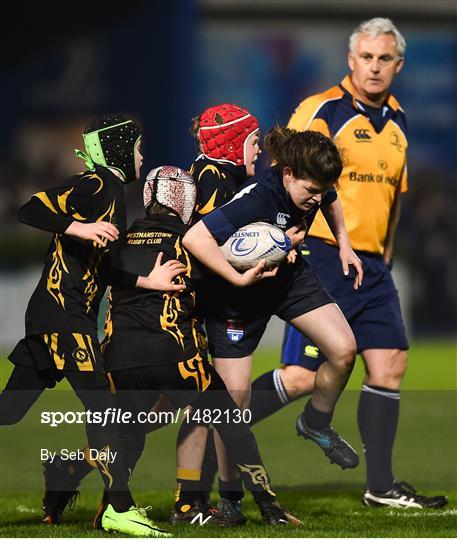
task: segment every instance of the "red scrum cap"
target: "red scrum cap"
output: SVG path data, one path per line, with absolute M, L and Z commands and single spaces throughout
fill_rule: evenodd
M 238 166 L 245 165 L 246 154 L 245 151 L 246 141 L 249 136 L 259 128 L 257 119 L 246 110 L 238 106 L 231 104 L 223 104 L 208 108 L 200 115 L 199 120 L 198 138 L 203 154 L 210 158 L 217 160 L 224 160 Z

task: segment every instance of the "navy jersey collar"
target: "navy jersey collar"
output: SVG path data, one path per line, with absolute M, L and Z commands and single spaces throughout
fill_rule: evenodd
M 373 108 L 363 103 L 356 98 L 356 92 L 349 75 L 347 75 L 341 82 L 339 86 L 345 94 L 346 99 L 350 100 L 354 109 L 359 113 L 369 118 L 377 133 L 381 131 L 389 120 L 394 119 L 398 116 L 399 111 L 404 112 L 399 103 L 393 95 L 389 94 L 382 107 L 382 111 L 378 113 L 370 110 Z

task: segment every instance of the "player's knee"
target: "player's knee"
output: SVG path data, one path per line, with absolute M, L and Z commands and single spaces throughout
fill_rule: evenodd
M 392 351 L 385 363 L 385 376 L 386 384 L 383 385 L 389 388 L 398 388 L 405 374 L 407 366 L 407 355 L 406 351 L 402 350 L 396 350 Z
M 397 355 L 399 366 L 399 371 L 400 369 L 402 375 L 404 375 L 406 371 L 408 362 L 408 355 L 406 350 L 399 350 L 397 351 Z
M 250 404 L 251 396 L 251 388 L 239 390 L 234 389 L 230 389 L 229 392 L 231 396 L 235 402 L 238 408 L 243 409 L 248 408 Z
M 385 355 L 382 359 L 378 359 L 377 365 L 372 365 L 368 375 L 367 382 L 372 385 L 395 390 L 399 389 L 407 368 L 407 352 L 403 350 L 385 350 Z
M 246 357 L 239 359 L 214 359 L 214 365 L 218 376 L 222 379 L 221 383 L 229 392 L 231 396 L 239 408 L 244 408 L 249 407 L 251 395 L 251 370 L 246 368 L 246 361 L 250 361 L 250 357 Z M 238 362 L 240 362 L 240 369 L 235 368 Z
M 355 339 L 353 335 L 349 335 L 342 339 L 339 344 L 337 348 L 332 356 L 333 363 L 340 369 L 344 371 L 352 370 L 355 360 L 357 349 Z
M 307 394 L 313 393 L 315 380 L 316 372 L 310 371 L 309 369 L 296 365 L 285 365 L 280 371 L 281 380 L 288 396 L 291 401 Z

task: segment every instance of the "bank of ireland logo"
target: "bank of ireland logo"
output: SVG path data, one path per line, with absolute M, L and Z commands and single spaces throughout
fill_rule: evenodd
M 368 129 L 355 129 L 354 131 L 354 135 L 356 139 L 356 142 L 371 142 L 372 139 Z
M 226 333 L 229 340 L 235 343 L 239 342 L 243 338 L 245 326 L 243 321 L 234 320 L 230 319 L 231 320 L 227 320 L 227 326 Z

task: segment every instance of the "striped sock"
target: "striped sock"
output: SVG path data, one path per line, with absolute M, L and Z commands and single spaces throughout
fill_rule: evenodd
M 251 424 L 252 425 L 278 411 L 290 402 L 290 400 L 285 389 L 280 376 L 280 369 L 276 369 L 259 376 L 252 384 L 252 395 L 250 408 L 252 417 Z

